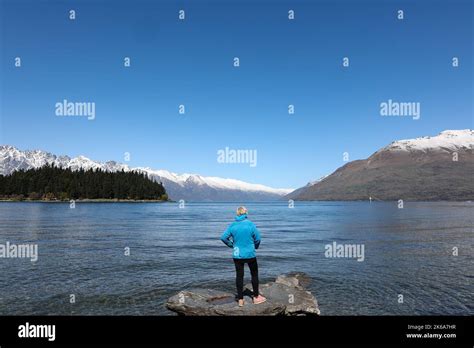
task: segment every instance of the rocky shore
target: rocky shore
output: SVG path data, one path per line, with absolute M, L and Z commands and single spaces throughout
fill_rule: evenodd
M 165 307 L 179 315 L 192 316 L 265 316 L 285 315 L 287 316 L 308 315 L 320 315 L 320 311 L 316 298 L 308 291 L 304 288 L 310 281 L 308 277 L 302 273 L 292 273 L 278 276 L 274 281 L 260 285 L 260 293 L 267 298 L 266 302 L 258 305 L 254 305 L 251 298 L 252 294 L 251 285 L 247 285 L 244 292 L 245 306 L 239 307 L 234 294 L 213 289 L 195 289 L 183 290 L 168 299 Z

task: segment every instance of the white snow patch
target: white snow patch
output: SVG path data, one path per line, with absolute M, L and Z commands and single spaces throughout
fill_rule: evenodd
M 434 151 L 455 151 L 461 149 L 472 149 L 474 146 L 474 131 L 469 129 L 463 130 L 447 130 L 442 132 L 438 135 L 433 137 L 427 136 L 413 139 L 401 140 L 393 142 L 384 148 L 377 152 L 388 150 L 389 151 Z

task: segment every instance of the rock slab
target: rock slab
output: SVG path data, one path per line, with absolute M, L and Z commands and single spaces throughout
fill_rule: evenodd
M 196 289 L 184 290 L 169 298 L 166 304 L 167 309 L 180 315 L 193 316 L 265 316 L 285 315 L 287 316 L 304 315 L 320 315 L 320 311 L 316 298 L 308 291 L 304 288 L 309 282 L 309 278 L 303 273 L 292 273 L 278 276 L 275 281 L 260 285 L 260 293 L 268 299 L 265 303 L 254 305 L 251 298 L 252 293 L 250 284 L 246 286 L 244 292 L 245 305 L 239 308 L 235 294 L 212 289 Z

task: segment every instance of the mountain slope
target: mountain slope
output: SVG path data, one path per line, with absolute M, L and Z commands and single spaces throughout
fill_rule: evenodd
M 474 132 L 470 130 L 447 130 L 436 136 L 396 141 L 379 150 L 365 160 L 358 160 L 348 163 L 321 181 L 309 186 L 297 189 L 285 198 L 299 200 L 367 200 L 371 197 L 377 200 L 474 200 Z
M 111 172 L 120 171 L 137 171 L 145 173 L 154 181 L 162 182 L 170 198 L 174 200 L 199 201 L 243 201 L 276 200 L 289 193 L 291 189 L 275 189 L 262 185 L 249 183 L 233 179 L 213 177 L 206 177 L 195 174 L 177 174 L 164 170 L 155 170 L 143 167 L 132 168 L 127 165 L 113 161 L 103 162 L 97 162 L 83 156 L 72 158 L 65 156 L 59 156 L 39 150 L 29 151 L 22 151 L 12 146 L 0 146 L 0 175 L 8 175 L 18 170 L 25 170 L 33 168 L 39 168 L 48 164 L 63 168 L 69 168 L 73 170 L 86 169 L 100 169 Z

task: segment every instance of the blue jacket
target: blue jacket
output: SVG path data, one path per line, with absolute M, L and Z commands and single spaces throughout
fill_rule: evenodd
M 257 257 L 255 251 L 259 247 L 261 239 L 260 238 L 260 234 L 254 223 L 247 219 L 247 215 L 245 214 L 240 216 L 235 217 L 235 221 L 231 224 L 228 227 L 221 236 L 221 240 L 228 246 L 233 249 L 233 259 L 244 259 Z

